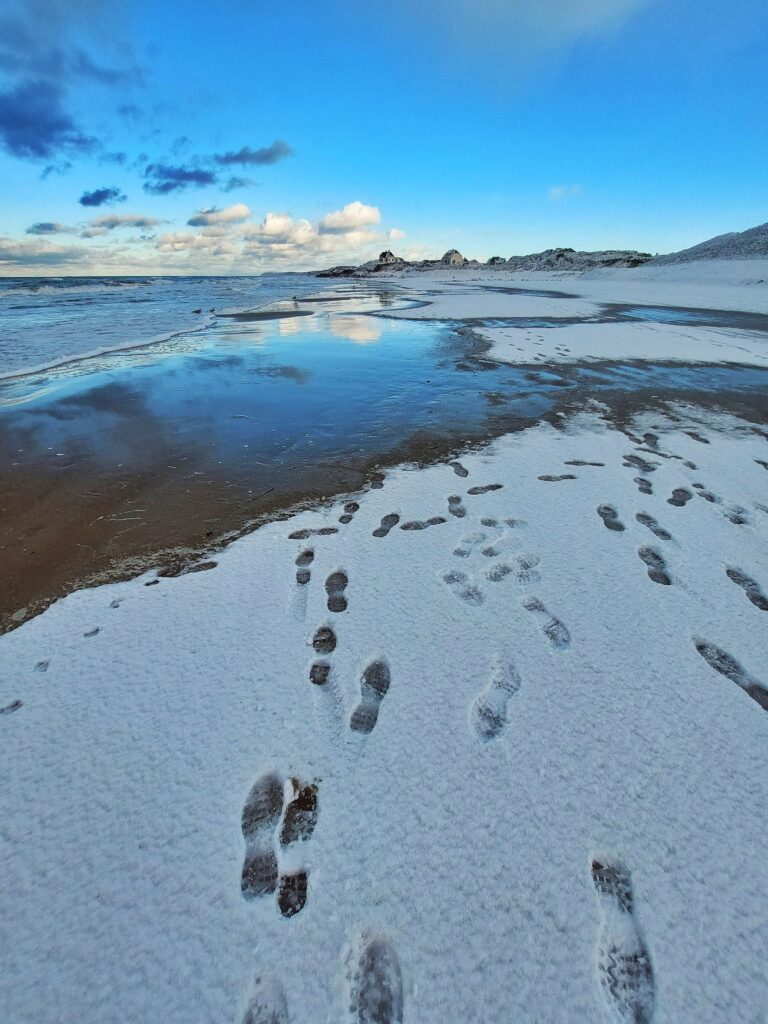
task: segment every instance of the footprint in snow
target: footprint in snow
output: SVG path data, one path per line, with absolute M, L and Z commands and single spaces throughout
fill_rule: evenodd
M 279 872 L 279 855 L 291 845 L 310 838 L 317 822 L 317 784 L 302 784 L 296 777 L 291 780 L 291 794 L 289 800 L 285 798 L 285 782 L 276 772 L 270 772 L 258 779 L 251 789 L 243 809 L 241 825 L 246 845 L 246 851 L 241 877 L 241 892 L 245 899 L 252 900 L 276 893 L 278 908 L 283 917 L 292 917 L 303 909 L 307 896 L 308 876 L 305 870 Z
M 641 494 L 653 494 L 653 487 L 651 481 L 641 476 L 633 478 Z
M 675 488 L 671 497 L 666 500 L 671 505 L 677 507 L 684 507 L 693 497 L 691 491 L 686 488 Z
M 377 538 L 383 538 L 387 537 L 389 533 L 400 521 L 400 516 L 395 513 L 391 513 L 384 516 L 381 521 L 380 525 L 373 531 L 372 535 Z
M 279 982 L 271 976 L 259 976 L 255 980 L 251 996 L 246 1010 L 242 1020 L 242 1024 L 289 1024 L 290 1020 L 285 992 Z
M 530 612 L 537 620 L 547 639 L 555 649 L 562 650 L 568 647 L 570 643 L 570 632 L 563 622 L 549 612 L 539 598 L 531 595 L 523 598 L 521 602 L 523 607 Z
M 442 578 L 451 591 L 457 598 L 465 603 L 476 607 L 482 605 L 485 599 L 481 590 L 475 585 L 471 581 L 469 577 L 466 573 L 456 570 L 452 570 L 443 574 Z
M 449 514 L 457 518 L 464 518 L 466 515 L 466 509 L 463 504 L 460 496 L 456 495 L 448 496 L 448 508 Z
M 475 486 L 468 489 L 467 494 L 474 496 L 481 495 L 501 489 L 502 489 L 503 485 L 498 483 L 481 486 Z
M 693 641 L 697 651 L 712 669 L 738 685 L 742 689 L 763 708 L 768 710 L 768 689 L 761 682 L 750 675 L 735 658 L 725 651 L 713 644 L 694 636 Z
M 324 527 L 322 528 L 310 529 L 308 528 L 297 530 L 288 535 L 288 539 L 305 540 L 313 536 L 326 536 L 338 533 L 337 527 Z
M 453 461 L 448 464 L 453 468 L 454 472 L 458 477 L 465 478 L 469 475 L 468 471 L 461 463 L 457 461 Z
M 566 473 L 567 474 L 552 475 L 550 474 L 538 476 L 538 480 L 546 482 L 559 482 L 567 480 L 573 480 L 578 478 L 574 474 Z
M 340 739 L 343 726 L 343 697 L 333 676 L 332 661 L 330 657 L 336 649 L 337 639 L 335 632 L 329 625 L 321 625 L 316 630 L 312 639 L 312 646 L 316 654 L 321 656 L 313 661 L 309 669 L 309 680 L 312 685 L 312 690 L 315 713 L 319 728 L 334 743 Z
M 624 525 L 619 519 L 617 510 L 611 505 L 604 504 L 597 507 L 597 513 L 601 519 L 605 527 L 611 531 L 622 532 L 626 529 Z
M 521 679 L 514 665 L 510 662 L 497 665 L 488 684 L 477 697 L 470 710 L 470 722 L 474 731 L 481 740 L 487 741 L 498 737 L 506 725 L 508 704 L 511 698 L 520 689 Z
M 368 931 L 363 934 L 356 948 L 350 952 L 348 960 L 349 994 L 349 1024 L 402 1024 L 403 1019 L 404 999 L 402 975 L 398 957 L 393 944 L 386 936 L 379 933 Z
M 413 520 L 400 524 L 400 529 L 406 531 L 419 531 L 438 525 L 444 524 L 448 521 L 444 517 L 436 516 L 426 520 Z
M 768 598 L 763 592 L 756 580 L 748 576 L 739 569 L 731 566 L 727 566 L 725 571 L 729 579 L 742 589 L 752 604 L 760 610 L 764 611 L 768 611 Z
M 343 512 L 338 521 L 342 524 L 347 524 L 351 522 L 355 514 L 359 509 L 360 507 L 359 503 L 352 501 L 345 504 L 343 508 Z
M 661 585 L 668 586 L 672 585 L 672 580 L 667 571 L 667 565 L 665 560 L 659 551 L 649 546 L 643 546 L 638 549 L 638 555 L 645 565 L 650 579 L 654 582 Z
M 665 529 L 659 525 L 656 519 L 647 513 L 643 512 L 638 512 L 635 516 L 636 521 L 647 528 L 657 537 L 662 540 L 669 541 L 672 539 L 672 535 Z
M 372 732 L 377 722 L 380 708 L 383 700 L 390 688 L 391 676 L 388 664 L 382 660 L 376 660 L 369 664 L 363 672 L 360 683 L 360 700 L 351 715 L 349 724 L 351 731 L 367 735 Z
M 328 610 L 334 613 L 340 613 L 346 610 L 348 605 L 347 599 L 345 595 L 345 591 L 348 585 L 348 578 L 346 574 L 343 570 L 337 570 L 329 575 L 325 583 L 325 587 L 327 595 L 327 604 Z
M 314 549 L 307 549 L 300 552 L 295 559 L 295 565 L 297 566 L 296 581 L 298 585 L 304 586 L 310 582 L 311 572 L 309 568 L 314 560 L 315 554 Z
M 633 894 L 629 872 L 618 862 L 601 857 L 592 861 L 591 870 L 593 883 L 598 897 L 601 921 L 597 950 L 598 977 L 606 1004 L 616 1024 L 652 1024 L 655 1000 L 655 987 L 652 964 L 636 919 Z
M 623 464 L 625 468 L 634 468 L 639 470 L 643 473 L 649 474 L 656 471 L 660 464 L 658 462 L 652 463 L 635 454 L 626 454 L 623 456 L 624 462 Z

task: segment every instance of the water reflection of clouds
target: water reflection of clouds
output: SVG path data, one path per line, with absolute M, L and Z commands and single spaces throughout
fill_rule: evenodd
M 353 315 L 340 315 L 331 318 L 329 325 L 330 331 L 333 336 L 351 341 L 357 344 L 367 344 L 379 342 L 382 332 L 380 325 L 372 317 Z
M 285 318 L 277 321 L 278 332 L 281 337 L 290 336 L 318 331 L 319 327 L 316 317 L 303 317 L 301 318 Z

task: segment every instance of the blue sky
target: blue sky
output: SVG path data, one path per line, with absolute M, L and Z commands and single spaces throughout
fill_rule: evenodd
M 216 5 L 165 0 L 5 0 L 0 24 L 0 273 L 252 273 L 273 269 L 303 269 L 368 258 L 385 247 L 411 257 L 435 256 L 454 246 L 471 257 L 520 254 L 558 245 L 586 248 L 625 247 L 663 253 L 768 220 L 768 60 L 768 6 L 761 0 L 414 0 L 284 0 L 280 5 L 226 0 Z

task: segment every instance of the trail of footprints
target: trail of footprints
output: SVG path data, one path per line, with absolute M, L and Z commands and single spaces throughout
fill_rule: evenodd
M 318 785 L 293 778 L 287 781 L 272 771 L 254 783 L 242 812 L 242 830 L 246 848 L 241 880 L 242 895 L 249 900 L 274 896 L 280 914 L 288 919 L 304 909 L 309 889 L 307 870 L 296 868 L 288 851 L 312 837 L 318 814 Z M 650 1024 L 654 1013 L 655 985 L 652 964 L 636 919 L 630 874 L 620 862 L 602 857 L 592 861 L 591 874 L 599 905 L 598 980 L 607 1007 L 617 1024 Z M 402 976 L 396 950 L 386 935 L 365 933 L 348 963 L 349 1017 L 358 1024 L 401 1024 L 404 1004 Z M 454 550 L 454 557 L 464 561 L 476 554 L 491 561 L 483 577 L 494 584 L 512 575 L 522 585 L 538 580 L 538 555 L 512 550 L 511 530 L 526 525 L 520 520 L 483 517 L 480 525 L 498 531 L 494 537 L 481 529 L 468 533 Z M 509 703 L 521 686 L 521 677 L 511 660 L 500 659 L 468 711 L 471 728 L 482 743 L 496 740 L 506 728 Z M 346 721 L 349 733 L 365 737 L 373 731 L 391 684 L 390 668 L 384 659 L 375 659 L 361 672 L 359 695 Z M 694 637 L 695 649 L 713 670 L 737 684 L 762 707 L 768 709 L 768 690 L 722 648 Z M 284 991 L 274 979 L 258 979 L 242 1024 L 287 1024 L 289 1017 Z M 333 686 L 331 658 L 337 646 L 336 632 L 328 623 L 316 628 L 311 644 L 316 655 L 308 676 L 314 692 L 335 692 L 337 722 L 343 715 L 338 690 Z M 529 612 L 554 650 L 562 650 L 570 645 L 570 630 L 535 595 L 521 597 L 521 606 Z M 445 583 L 459 599 L 471 606 L 484 603 L 485 593 L 466 572 L 455 567 L 442 575 Z M 328 612 L 335 616 L 347 610 L 348 573 L 337 568 L 324 581 Z M 757 581 L 735 566 L 725 566 L 726 575 L 758 610 L 768 611 L 768 599 Z M 672 581 L 665 558 L 657 548 L 643 544 L 637 552 L 651 580 L 667 587 Z M 402 523 L 398 512 L 385 515 L 372 536 L 385 539 L 395 527 L 411 532 L 447 522 L 442 516 Z M 624 456 L 625 465 L 646 474 L 633 478 L 642 494 L 654 493 L 648 476 L 659 466 L 635 454 Z M 310 581 L 315 548 L 305 548 L 295 558 L 297 584 L 304 588 Z M 639 511 L 634 519 L 661 541 L 672 541 L 672 534 L 647 512 Z M 596 512 L 607 529 L 621 534 L 626 528 L 614 506 L 603 503 Z M 675 488 L 667 503 L 680 509 L 695 495 L 686 487 Z M 289 537 L 300 540 L 336 533 L 335 527 L 294 531 Z M 460 495 L 448 496 L 448 514 L 463 519 L 468 514 Z M 656 435 L 645 434 L 646 451 L 667 458 L 681 458 L 658 451 Z M 502 489 L 499 483 L 468 488 L 468 497 Z M 349 501 L 338 521 L 350 523 L 360 505 Z M 717 505 L 723 502 L 701 485 L 692 485 L 701 498 Z M 458 461 L 450 463 L 456 475 L 463 478 L 469 473 Z M 572 474 L 540 476 L 543 481 L 574 479 Z M 599 462 L 569 460 L 568 466 L 602 466 Z M 730 508 L 736 522 L 742 510 Z

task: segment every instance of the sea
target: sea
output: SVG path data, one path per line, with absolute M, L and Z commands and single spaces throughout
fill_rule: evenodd
M 190 276 L 186 277 L 0 277 L 0 378 L 40 370 L 83 357 L 162 340 L 210 324 L 214 311 L 253 309 L 296 295 L 300 296 L 316 291 L 322 282 L 308 273 L 268 273 L 257 276 L 227 277 Z

